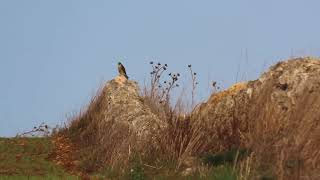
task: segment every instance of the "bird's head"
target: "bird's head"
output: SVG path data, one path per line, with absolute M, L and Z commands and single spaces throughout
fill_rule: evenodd
M 121 65 L 121 62 L 118 62 L 118 65 Z

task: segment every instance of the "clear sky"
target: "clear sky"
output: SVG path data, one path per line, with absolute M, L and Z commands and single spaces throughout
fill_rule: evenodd
M 238 80 L 244 80 L 255 79 L 269 66 L 278 60 L 285 59 L 291 56 L 320 55 L 320 22 L 319 0 L 267 0 L 263 1 L 251 0 L 192 0 L 138 0 L 132 1 L 112 0 L 0 0 L 0 136 L 13 136 L 17 133 L 28 130 L 42 122 L 52 125 L 64 123 L 67 116 L 77 111 L 85 105 L 101 84 L 117 75 L 116 64 L 119 59 L 123 62 L 131 79 L 137 80 L 141 85 L 148 77 L 150 60 L 158 61 L 169 64 L 169 70 L 182 72 L 188 64 L 192 64 L 198 74 L 199 82 L 198 99 L 204 99 L 208 94 L 208 85 L 211 80 L 216 80 L 224 89 L 235 82 L 238 74 Z

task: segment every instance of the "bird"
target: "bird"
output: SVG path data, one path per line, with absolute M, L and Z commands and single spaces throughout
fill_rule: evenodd
M 129 78 L 126 73 L 125 67 L 120 63 L 122 62 L 118 62 L 118 70 L 120 75 L 123 75 L 126 79 L 130 79 Z

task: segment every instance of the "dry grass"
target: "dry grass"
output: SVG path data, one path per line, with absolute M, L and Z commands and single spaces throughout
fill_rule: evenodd
M 138 159 L 148 166 L 158 168 L 166 164 L 172 164 L 177 170 L 182 165 L 185 158 L 198 155 L 209 151 L 210 144 L 212 144 L 208 133 L 209 129 L 195 117 L 193 117 L 182 111 L 184 104 L 182 98 L 173 106 L 170 98 L 172 90 L 180 86 L 177 85 L 179 73 L 169 75 L 169 80 L 164 83 L 166 85 L 160 85 L 161 76 L 167 68 L 167 65 L 157 65 L 158 67 L 153 66 L 153 71 L 151 79 L 151 86 L 143 91 L 143 98 L 150 108 L 166 125 L 154 134 L 154 138 L 150 139 L 139 140 L 134 132 L 132 132 L 127 124 L 116 122 L 116 115 L 119 112 L 114 112 L 114 109 L 108 105 L 108 102 L 104 100 L 107 95 L 103 89 L 100 89 L 95 97 L 93 97 L 87 108 L 71 119 L 70 124 L 64 129 L 60 131 L 60 135 L 67 135 L 79 149 L 76 153 L 76 158 L 81 160 L 80 168 L 88 173 L 93 172 L 98 170 L 106 165 L 112 168 L 124 170 L 129 167 L 132 158 Z M 105 115 L 100 110 L 113 112 L 115 117 L 104 117 Z M 195 93 L 195 82 L 193 83 L 192 93 Z M 192 73 L 194 82 L 196 75 Z M 104 122 L 100 121 L 104 118 Z
M 315 94 L 307 93 L 301 97 L 294 108 L 289 112 L 284 112 L 282 111 L 272 103 L 269 95 L 272 87 L 267 87 L 259 96 L 253 97 L 255 101 L 253 108 L 249 115 L 251 123 L 250 124 L 250 130 L 247 135 L 248 137 L 248 143 L 255 153 L 254 159 L 254 163 L 256 167 L 260 168 L 260 174 L 263 171 L 268 172 L 281 179 L 315 179 L 319 178 L 320 163 L 320 110 L 320 98 Z
M 217 118 L 212 120 L 212 114 L 189 113 L 185 112 L 186 103 L 182 98 L 178 99 L 174 105 L 171 98 L 172 92 L 177 86 L 180 74 L 170 74 L 167 81 L 162 80 L 168 65 L 157 65 L 157 69 L 153 63 L 153 68 L 150 85 L 145 87 L 142 93 L 143 100 L 150 108 L 166 125 L 158 130 L 152 139 L 139 140 L 134 132 L 124 123 L 116 123 L 116 113 L 108 104 L 103 97 L 107 96 L 102 88 L 91 101 L 88 107 L 70 121 L 70 125 L 59 133 L 69 135 L 79 149 L 75 156 L 83 162 L 79 166 L 88 173 L 97 171 L 106 166 L 123 171 L 130 167 L 132 159 L 138 160 L 141 164 L 158 170 L 169 164 L 173 165 L 174 169 L 179 170 L 184 164 L 185 160 L 191 157 L 197 157 L 210 153 L 219 153 L 233 149 L 249 148 L 252 153 L 243 159 L 235 158 L 233 169 L 238 172 L 238 179 L 276 178 L 281 179 L 318 179 L 320 164 L 320 106 L 320 98 L 314 94 L 307 94 L 297 102 L 297 106 L 285 116 L 271 103 L 270 96 L 272 87 L 267 87 L 258 95 L 252 97 L 250 102 L 252 108 L 243 109 L 240 99 L 232 94 L 234 89 L 217 94 L 213 101 L 217 101 L 224 96 L 231 96 L 235 104 L 234 111 L 228 121 L 221 121 Z M 108 121 L 102 123 L 100 120 L 105 118 L 100 109 L 114 113 L 114 117 L 108 117 Z M 195 92 L 195 78 L 192 76 L 192 96 Z M 233 88 L 243 88 L 241 85 Z
M 116 123 L 116 116 L 105 119 L 104 114 L 99 110 L 103 109 L 106 111 L 114 111 L 103 98 L 106 96 L 104 89 L 100 89 L 95 97 L 91 101 L 86 110 L 82 112 L 77 116 L 70 120 L 70 125 L 59 133 L 62 134 L 67 134 L 77 146 L 79 150 L 76 152 L 76 158 L 82 160 L 79 168 L 88 173 L 95 172 L 106 165 L 106 164 L 112 168 L 126 167 L 130 161 L 130 157 L 133 152 L 140 150 L 144 148 L 137 146 L 136 134 L 133 133 L 126 123 Z
M 211 135 L 213 134 L 211 129 L 207 126 L 205 122 L 198 117 L 198 115 L 193 115 L 185 110 L 187 109 L 187 100 L 181 96 L 176 101 L 174 105 L 170 97 L 174 88 L 179 86 L 175 85 L 179 82 L 179 73 L 174 74 L 169 72 L 169 80 L 165 80 L 161 83 L 162 76 L 164 67 L 168 68 L 167 65 L 162 66 L 158 62 L 159 67 L 153 66 L 153 70 L 151 73 L 151 83 L 150 87 L 145 87 L 144 89 L 143 96 L 146 101 L 153 111 L 155 113 L 167 124 L 166 128 L 160 130 L 155 139 L 156 148 L 158 151 L 158 158 L 165 161 L 173 162 L 176 169 L 179 169 L 187 157 L 197 156 L 209 152 L 212 145 Z M 191 106 L 194 106 L 194 101 L 197 82 L 196 81 L 196 73 L 192 71 L 191 65 L 188 65 L 189 72 L 191 73 L 191 87 L 192 85 L 191 94 Z M 185 93 L 183 88 L 181 94 Z

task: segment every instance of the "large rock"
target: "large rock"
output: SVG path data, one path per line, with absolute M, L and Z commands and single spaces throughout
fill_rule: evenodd
M 201 123 L 208 127 L 213 132 L 210 132 L 212 141 L 212 152 L 219 152 L 231 149 L 235 147 L 243 146 L 245 141 L 242 132 L 246 132 L 248 129 L 247 117 L 249 108 L 249 98 L 252 94 L 252 90 L 247 88 L 248 83 L 239 83 L 234 85 L 230 88 L 221 92 L 212 94 L 208 101 L 201 104 L 196 108 L 192 114 L 196 119 L 200 119 Z
M 229 89 L 219 93 L 213 94 L 208 101 L 195 110 L 194 114 L 197 114 L 216 130 L 216 151 L 242 146 L 250 148 L 254 151 L 256 160 L 262 164 L 269 162 L 274 164 L 269 166 L 273 172 L 281 178 L 288 177 L 297 173 L 308 175 L 314 175 L 316 171 L 320 172 L 320 131 L 320 63 L 319 59 L 311 58 L 299 58 L 277 63 L 273 66 L 257 80 L 238 84 Z
M 80 127 L 80 131 L 87 131 L 87 129 L 91 130 L 92 125 L 101 127 L 104 126 L 109 129 L 111 125 L 122 126 L 126 127 L 131 132 L 136 135 L 140 139 L 146 138 L 150 138 L 158 128 L 164 127 L 165 125 L 151 110 L 149 106 L 145 103 L 143 98 L 140 95 L 140 91 L 137 82 L 125 79 L 122 75 L 115 78 L 115 79 L 108 81 L 102 89 L 89 105 L 87 109 L 84 113 L 80 115 L 79 119 L 86 122 L 84 126 Z M 96 129 L 97 132 L 101 129 Z
M 87 170 L 89 172 L 94 169 L 101 167 L 106 164 L 112 167 L 126 165 L 130 160 L 131 156 L 138 152 L 143 154 L 146 151 L 152 151 L 152 145 L 156 143 L 151 144 L 156 136 L 159 128 L 163 128 L 167 125 L 161 121 L 151 110 L 149 106 L 144 102 L 144 98 L 140 96 L 140 91 L 138 85 L 135 81 L 127 80 L 123 76 L 119 76 L 114 79 L 106 83 L 105 85 L 92 100 L 85 111 L 84 111 L 77 117 L 71 121 L 71 125 L 68 129 L 68 132 L 73 141 L 79 146 L 86 155 L 82 157 L 91 164 Z
M 128 80 L 123 80 L 122 76 L 117 76 L 114 80 L 108 81 L 103 90 L 104 95 L 101 100 L 108 104 L 109 108 L 107 109 L 100 109 L 103 114 L 105 118 L 100 120 L 104 121 L 108 121 L 113 118 L 117 123 L 122 123 L 126 124 L 140 137 L 145 137 L 152 136 L 155 131 L 160 127 L 166 126 L 162 123 L 157 116 L 153 114 L 149 106 L 145 103 L 143 99 L 140 95 L 140 91 L 137 82 Z

